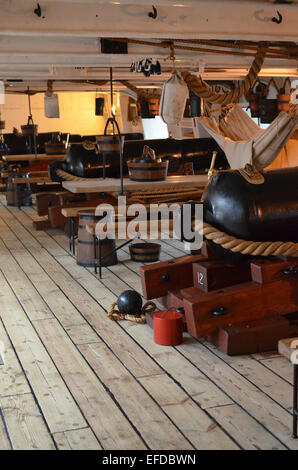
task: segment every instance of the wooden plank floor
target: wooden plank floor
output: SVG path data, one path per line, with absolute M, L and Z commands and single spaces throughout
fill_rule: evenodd
M 68 239 L 61 230 L 35 231 L 31 221 L 38 218 L 33 207 L 19 209 L 6 206 L 4 197 L 0 195 L 0 339 L 6 345 L 5 364 L 0 366 L 0 449 L 109 449 L 191 450 L 196 449 L 298 449 L 298 441 L 291 438 L 292 380 L 292 366 L 275 352 L 270 353 L 230 357 L 223 354 L 203 339 L 198 341 L 185 333 L 183 343 L 176 347 L 163 347 L 154 343 L 152 330 L 148 326 L 125 322 L 113 322 L 107 319 L 107 309 L 122 291 L 131 288 L 141 292 L 139 264 L 131 261 L 127 247 L 119 251 L 120 264 L 104 269 L 101 282 L 94 274 L 92 269 L 79 266 L 68 251 Z M 183 255 L 182 246 L 179 241 L 162 241 L 162 260 Z

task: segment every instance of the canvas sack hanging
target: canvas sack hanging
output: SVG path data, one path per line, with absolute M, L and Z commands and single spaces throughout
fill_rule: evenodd
M 5 85 L 3 81 L 0 81 L 0 104 L 5 104 Z
M 44 106 L 45 116 L 48 118 L 58 118 L 60 117 L 59 108 L 58 95 L 53 93 L 49 95 L 46 91 L 44 98 Z
M 188 86 L 182 78 L 179 72 L 174 71 L 171 78 L 164 84 L 160 104 L 159 113 L 161 117 L 166 124 L 178 124 L 183 118 L 186 102 L 189 95 Z

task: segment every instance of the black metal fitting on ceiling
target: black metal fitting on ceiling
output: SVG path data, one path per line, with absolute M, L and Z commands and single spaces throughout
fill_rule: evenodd
M 142 72 L 148 78 L 151 74 L 155 74 L 160 75 L 161 73 L 161 67 L 159 61 L 156 61 L 156 64 L 153 64 L 152 59 L 147 58 L 139 61 L 135 61 L 131 64 L 130 71 L 131 72 Z
M 153 12 L 149 12 L 148 15 L 150 18 L 155 19 L 157 18 L 157 9 L 152 5 Z
M 278 18 L 274 17 L 272 18 L 272 22 L 274 22 L 278 24 L 281 24 L 283 19 L 283 18 L 280 12 L 278 10 L 277 12 Z
M 37 3 L 37 6 L 34 10 L 34 14 L 35 14 L 39 17 L 41 17 L 42 13 L 41 7 L 39 3 Z

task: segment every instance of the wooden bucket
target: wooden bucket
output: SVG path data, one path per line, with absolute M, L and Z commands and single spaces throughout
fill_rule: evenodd
M 159 260 L 161 245 L 156 243 L 134 243 L 129 246 L 131 258 L 133 261 L 142 262 L 154 262 Z
M 282 111 L 288 111 L 290 102 L 290 94 L 278 94 L 277 99 L 277 107 L 279 112 Z
M 153 317 L 154 339 L 155 343 L 162 345 L 169 346 L 173 346 L 178 345 L 182 343 L 183 337 L 184 322 L 183 324 L 184 315 L 182 313 L 172 310 L 156 312 Z
M 166 180 L 169 161 L 162 161 L 158 162 L 153 160 L 149 162 L 145 162 L 144 160 L 137 161 L 127 162 L 129 174 L 130 179 L 134 181 L 161 181 Z
M 90 209 L 86 210 L 79 211 L 79 217 L 78 234 L 76 256 L 77 264 L 83 266 L 90 267 L 94 266 L 94 242 L 93 235 L 88 232 L 86 226 L 88 224 L 97 223 L 104 216 L 95 215 L 95 209 Z M 114 239 L 108 239 L 108 238 L 101 241 L 101 253 L 102 257 L 106 254 L 112 250 L 116 248 L 115 241 Z M 117 256 L 116 252 L 105 257 L 102 262 L 102 266 L 109 266 L 114 265 L 118 263 Z M 96 246 L 96 257 L 98 257 L 98 246 Z
M 35 125 L 29 124 L 27 125 L 23 125 L 21 126 L 21 130 L 23 135 L 31 135 L 35 134 L 37 137 L 38 133 L 38 125 Z
M 159 109 L 160 99 L 158 98 L 151 98 L 148 100 L 149 110 L 150 114 L 154 116 L 157 115 L 159 115 Z

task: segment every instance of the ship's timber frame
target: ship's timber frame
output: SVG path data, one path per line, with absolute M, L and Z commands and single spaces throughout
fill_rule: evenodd
M 127 0 L 118 2 L 66 0 L 47 0 L 41 4 L 40 17 L 34 11 L 35 7 L 30 0 L 12 1 L 3 3 L 0 18 L 0 80 L 23 80 L 22 84 L 11 81 L 14 90 L 19 90 L 33 83 L 36 89 L 42 89 L 47 79 L 55 80 L 55 89 L 91 89 L 92 85 L 81 82 L 75 85 L 66 81 L 103 79 L 108 76 L 109 68 L 113 66 L 115 78 L 132 81 L 137 86 L 153 87 L 160 86 L 170 75 L 172 64 L 169 58 L 170 50 L 159 44 L 163 41 L 173 41 L 175 46 L 176 67 L 204 74 L 203 78 L 211 80 L 241 80 L 246 74 L 251 64 L 256 47 L 265 42 L 269 50 L 260 77 L 281 76 L 297 77 L 297 39 L 298 5 L 296 1 L 287 4 L 270 1 L 192 1 L 172 2 L 164 0 L 155 2 L 156 18 L 148 16 L 152 11 L 152 2 Z M 133 60 L 146 57 L 161 61 L 162 74 L 146 77 L 141 74 L 133 74 L 128 71 Z M 128 54 L 105 54 L 101 52 L 100 38 L 128 39 Z M 118 89 L 124 88 L 118 84 Z

